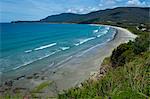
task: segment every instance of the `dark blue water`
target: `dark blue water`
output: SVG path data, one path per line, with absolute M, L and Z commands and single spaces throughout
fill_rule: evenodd
M 0 71 L 5 72 L 11 71 L 26 67 L 27 69 L 30 65 L 30 68 L 32 68 L 32 65 L 43 68 L 43 67 L 50 66 L 54 67 L 62 61 L 68 58 L 69 57 L 74 55 L 81 51 L 83 51 L 98 44 L 104 43 L 107 42 L 112 39 L 115 33 L 115 30 L 111 28 L 103 26 L 86 25 L 80 24 L 39 24 L 20 24 L 3 23 L 1 26 L 0 34 L 1 38 L 1 42 L 0 53 L 1 51 L 0 60 Z

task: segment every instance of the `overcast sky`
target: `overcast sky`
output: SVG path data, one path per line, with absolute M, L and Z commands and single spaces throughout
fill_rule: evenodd
M 50 15 L 62 13 L 68 12 L 75 13 L 86 13 L 102 9 L 118 7 L 125 6 L 133 6 L 148 7 L 150 4 L 150 0 L 0 0 L 0 22 L 7 22 L 19 20 L 38 20 L 42 18 L 44 18 Z

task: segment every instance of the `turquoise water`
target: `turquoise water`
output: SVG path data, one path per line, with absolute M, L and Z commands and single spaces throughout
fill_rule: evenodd
M 34 69 L 39 68 L 40 70 L 47 67 L 55 68 L 59 66 L 70 59 L 72 56 L 80 52 L 88 49 L 98 44 L 101 44 L 106 43 L 111 40 L 112 40 L 115 34 L 115 30 L 109 27 L 103 26 L 99 26 L 80 24 L 41 24 L 43 23 L 35 24 L 26 24 L 28 23 L 18 24 L 4 23 L 2 24 L 1 25 L 1 32 L 0 30 L 1 38 L 1 42 L 0 53 L 1 51 L 0 60 L 0 71 L 6 73 L 12 71 L 14 71 L 20 69 Z

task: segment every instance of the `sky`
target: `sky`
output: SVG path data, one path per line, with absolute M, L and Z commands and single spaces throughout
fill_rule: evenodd
M 47 17 L 47 16 L 62 13 L 68 13 L 66 12 L 72 13 L 76 13 L 83 14 L 88 13 L 92 11 L 95 11 L 109 8 L 122 7 L 126 6 L 133 7 L 148 7 L 150 4 L 150 0 L 0 0 L 0 22 L 8 22 L 22 20 L 22 21 L 29 20 L 38 20 Z

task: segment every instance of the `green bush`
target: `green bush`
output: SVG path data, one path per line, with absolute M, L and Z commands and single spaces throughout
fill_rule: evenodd
M 112 67 L 115 67 L 124 65 L 126 61 L 129 61 L 134 55 L 132 47 L 132 43 L 130 40 L 130 43 L 124 44 L 122 44 L 115 49 L 112 53 L 111 58 Z
M 136 54 L 140 54 L 140 53 L 148 50 L 150 42 L 148 37 L 142 36 L 140 37 L 135 39 L 134 46 L 133 44 L 134 53 Z
M 122 44 L 115 49 L 112 53 L 111 58 L 112 67 L 122 66 L 127 62 L 128 62 L 136 55 L 141 54 L 141 53 L 149 50 L 150 46 L 150 39 L 149 35 L 150 35 L 148 32 L 144 32 L 138 31 L 137 30 L 133 28 L 129 28 L 130 30 L 139 35 L 135 40 L 136 41 L 129 41 L 128 43 Z

